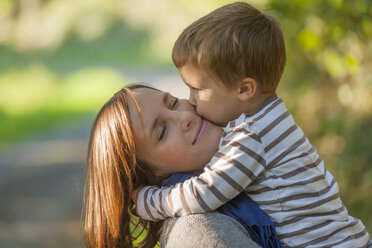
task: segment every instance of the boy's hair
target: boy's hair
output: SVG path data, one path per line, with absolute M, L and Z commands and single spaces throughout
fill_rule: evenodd
M 273 93 L 276 89 L 284 69 L 286 61 L 285 45 L 280 25 L 272 16 L 262 13 L 258 10 L 247 3 L 240 2 L 236 2 L 221 7 L 194 22 L 183 31 L 175 43 L 172 52 L 172 59 L 178 69 L 187 63 L 191 63 L 198 68 L 204 71 L 210 76 L 221 82 L 228 88 L 234 87 L 239 80 L 248 77 L 252 78 L 257 81 L 259 87 L 263 93 Z

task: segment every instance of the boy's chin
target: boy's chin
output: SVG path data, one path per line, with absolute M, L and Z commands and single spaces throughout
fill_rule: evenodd
M 216 126 L 223 127 L 225 127 L 228 123 L 227 121 L 226 123 L 222 122 L 213 120 L 205 116 L 201 115 L 198 113 L 199 116 L 205 120 Z
M 229 122 L 216 122 L 210 121 L 211 123 L 215 125 L 223 128 L 224 126 L 225 128 L 228 123 Z

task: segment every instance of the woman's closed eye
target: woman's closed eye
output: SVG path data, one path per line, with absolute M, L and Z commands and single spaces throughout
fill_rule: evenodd
M 172 97 L 170 104 L 170 109 L 174 109 L 177 105 L 179 100 L 177 97 Z
M 162 140 L 166 133 L 167 125 L 167 123 L 166 122 L 162 123 L 159 127 L 158 138 L 158 140 Z M 174 109 L 177 105 L 179 101 L 179 99 L 175 97 L 172 97 L 170 101 L 169 106 L 170 109 Z
M 166 123 L 164 123 L 160 125 L 158 135 L 158 140 L 162 140 L 164 136 L 166 129 Z

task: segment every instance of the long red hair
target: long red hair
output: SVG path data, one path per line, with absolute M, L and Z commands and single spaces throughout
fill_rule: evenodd
M 91 131 L 88 150 L 86 173 L 86 179 L 83 214 L 84 222 L 84 234 L 87 247 L 102 248 L 127 247 L 154 247 L 159 239 L 162 222 L 150 222 L 133 216 L 134 205 L 129 194 L 136 188 L 143 185 L 157 184 L 155 176 L 146 165 L 137 160 L 133 133 L 128 106 L 129 99 L 135 102 L 132 90 L 142 87 L 148 87 L 141 85 L 133 85 L 120 90 L 105 104 L 99 112 L 93 124 Z M 144 239 L 134 246 L 135 237 L 133 235 L 134 229 L 145 230 L 146 235 Z

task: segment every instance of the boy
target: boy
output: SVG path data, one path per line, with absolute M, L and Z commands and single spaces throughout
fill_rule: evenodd
M 184 30 L 174 45 L 172 57 L 184 81 L 190 88 L 190 103 L 194 105 L 198 114 L 215 123 L 226 127 L 217 152 L 201 174 L 173 187 L 165 188 L 147 187 L 140 190 L 138 194 L 137 205 L 138 214 L 145 219 L 157 220 L 169 217 L 212 211 L 244 191 L 267 213 L 276 225 L 279 237 L 285 247 L 365 247 L 369 238 L 368 232 L 361 221 L 350 216 L 339 197 L 337 184 L 332 176 L 325 168 L 322 160 L 286 109 L 283 102 L 275 93 L 286 63 L 284 40 L 279 25 L 276 20 L 245 3 L 238 2 L 224 6 L 199 19 Z M 203 134 L 202 128 L 196 137 Z

